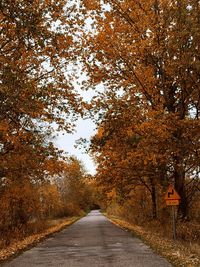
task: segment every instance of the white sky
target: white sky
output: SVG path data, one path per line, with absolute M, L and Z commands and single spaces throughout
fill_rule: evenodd
M 94 122 L 90 119 L 85 119 L 79 118 L 76 123 L 76 130 L 74 134 L 67 134 L 63 132 L 58 133 L 58 135 L 55 141 L 55 144 L 58 148 L 63 150 L 69 154 L 67 155 L 72 155 L 77 157 L 78 159 L 82 161 L 88 173 L 93 174 L 91 175 L 95 174 L 95 171 L 96 167 L 94 162 L 91 156 L 86 153 L 85 149 L 80 146 L 76 147 L 76 141 L 81 138 L 85 138 L 89 141 L 91 137 L 95 134 L 96 130 L 96 126 Z M 75 82 L 75 86 L 77 90 L 83 98 L 85 101 L 89 102 L 94 95 L 96 95 L 96 94 L 92 89 L 87 91 L 83 91 L 78 89 L 78 85 Z M 98 91 L 103 91 L 104 89 L 102 85 L 100 85 L 96 87 Z M 84 80 L 83 75 L 80 74 L 80 80 Z
M 93 120 L 87 119 L 88 120 L 79 119 L 77 122 L 76 132 L 73 134 L 65 134 L 59 133 L 59 134 L 55 143 L 57 147 L 69 153 L 69 155 L 73 155 L 77 157 L 78 159 L 82 161 L 87 171 L 91 174 L 95 174 L 95 165 L 92 159 L 89 155 L 85 153 L 84 149 L 82 149 L 74 147 L 74 146 L 76 142 L 79 138 L 84 138 L 89 139 L 95 132 L 95 124 L 91 121 Z

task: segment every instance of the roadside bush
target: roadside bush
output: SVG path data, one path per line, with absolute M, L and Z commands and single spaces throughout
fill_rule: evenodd
M 31 184 L 26 181 L 25 183 L 21 184 L 13 183 L 8 186 L 2 190 L 0 201 L 0 208 L 1 212 L 0 223 L 0 237 L 2 241 L 2 245 L 10 243 L 12 239 L 22 238 L 30 232 L 30 228 L 28 226 L 28 222 L 33 218 L 38 217 L 39 204 L 38 199 L 37 191 L 33 188 Z

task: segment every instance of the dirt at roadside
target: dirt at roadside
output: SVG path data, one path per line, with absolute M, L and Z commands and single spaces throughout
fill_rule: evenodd
M 132 224 L 120 219 L 113 216 L 108 216 L 107 214 L 107 216 L 112 222 L 121 227 L 127 229 L 132 232 L 140 238 L 158 253 L 166 258 L 172 264 L 177 267 L 195 267 L 200 266 L 200 252 L 196 254 L 196 249 L 195 244 L 186 244 L 182 242 L 178 241 L 174 241 L 168 238 L 165 238 L 158 233 L 157 232 L 153 232 L 142 227 Z

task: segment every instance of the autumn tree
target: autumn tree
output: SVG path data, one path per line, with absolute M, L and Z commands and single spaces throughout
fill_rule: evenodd
M 91 194 L 91 190 L 90 190 L 86 180 L 87 174 L 87 173 L 82 163 L 77 158 L 73 157 L 69 157 L 63 167 L 63 170 L 61 176 L 57 180 L 58 185 L 60 189 L 62 200 L 65 206 L 65 213 L 69 215 L 69 214 L 73 215 L 81 212 L 90 208 L 90 204 L 91 200 L 90 196 Z
M 70 34 L 70 26 L 69 17 L 72 12 L 73 7 L 67 8 L 65 1 L 43 1 L 40 3 L 36 1 L 29 2 L 25 1 L 2 1 L 0 5 L 1 27 L 1 91 L 1 158 L 12 150 L 16 141 L 11 138 L 17 139 L 18 133 L 26 135 L 29 132 L 36 133 L 40 132 L 41 123 L 48 122 L 54 122 L 70 131 L 71 126 L 70 122 L 65 119 L 64 114 L 68 116 L 71 110 L 77 110 L 76 100 L 76 96 L 65 76 L 66 67 L 69 60 L 69 50 L 72 43 L 72 38 Z
M 142 133 L 140 142 L 143 147 L 141 165 L 142 170 L 147 169 L 151 173 L 147 175 L 155 184 L 153 176 L 162 183 L 163 177 L 174 184 L 181 197 L 180 211 L 183 217 L 187 217 L 189 209 L 186 177 L 190 177 L 192 182 L 198 177 L 199 169 L 199 102 L 200 97 L 199 82 L 199 7 L 199 3 L 195 1 L 160 1 L 156 0 L 142 1 L 121 1 L 109 0 L 104 2 L 94 1 L 97 5 L 90 5 L 88 1 L 84 1 L 87 10 L 92 10 L 89 15 L 94 17 L 94 24 L 97 30 L 91 33 L 91 37 L 87 37 L 82 41 L 88 44 L 83 56 L 90 78 L 89 83 L 91 87 L 103 81 L 106 90 L 106 95 L 110 96 L 111 92 L 116 92 L 120 95 L 124 94 L 129 96 L 128 105 L 135 105 L 135 98 L 139 106 L 141 115 L 145 114 L 145 119 L 139 127 Z M 112 105 L 101 103 L 102 97 L 93 102 L 100 112 L 105 108 L 111 112 L 115 113 Z M 110 132 L 116 124 L 110 121 Z M 112 116 L 113 121 L 119 117 Z M 135 160 L 135 154 L 130 157 Z M 137 134 L 133 131 L 133 137 Z
M 82 112 L 78 96 L 71 85 L 66 71 L 73 54 L 72 50 L 73 39 L 72 35 L 73 25 L 77 13 L 77 7 L 66 1 L 33 1 L 3 0 L 0 4 L 0 98 L 0 181 L 1 201 L 4 208 L 8 204 L 12 206 L 12 201 L 17 203 L 20 193 L 24 204 L 16 207 L 14 214 L 10 208 L 10 222 L 15 226 L 28 221 L 30 216 L 22 218 L 21 214 L 29 206 L 33 208 L 33 196 L 38 186 L 49 177 L 58 172 L 62 154 L 55 148 L 51 135 L 55 129 L 62 129 L 70 133 L 73 128 L 73 119 L 77 114 Z M 38 197 L 36 202 L 40 203 Z

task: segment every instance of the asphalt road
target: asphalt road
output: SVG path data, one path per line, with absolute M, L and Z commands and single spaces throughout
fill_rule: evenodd
M 5 267 L 31 267 L 39 266 L 48 267 L 52 266 L 59 267 L 105 267 L 166 267 L 172 266 L 167 261 L 155 253 L 139 239 L 135 237 L 130 233 L 125 231 L 114 225 L 98 211 L 91 211 L 88 215 L 62 231 L 45 240 L 37 246 L 25 252 L 10 262 L 2 265 Z

